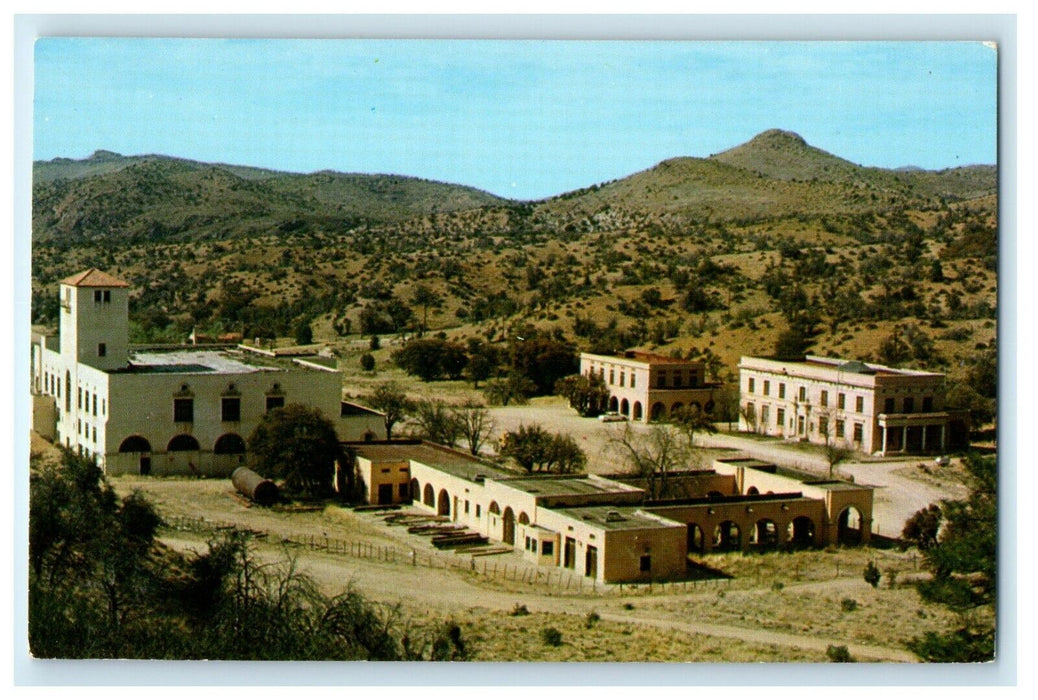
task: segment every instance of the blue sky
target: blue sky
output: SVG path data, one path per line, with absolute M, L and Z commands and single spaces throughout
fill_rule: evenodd
M 706 156 L 734 146 L 771 127 L 796 131 L 813 145 L 857 163 L 886 167 L 914 165 L 931 169 L 997 161 L 996 51 L 976 42 L 630 42 L 143 39 L 46 38 L 35 43 L 34 159 L 82 158 L 101 148 L 128 155 L 150 153 L 300 172 L 323 170 L 403 174 L 470 185 L 507 197 L 534 199 L 624 176 L 676 156 Z

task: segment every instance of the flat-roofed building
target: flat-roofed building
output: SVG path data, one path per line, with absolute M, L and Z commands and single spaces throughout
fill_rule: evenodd
M 629 350 L 619 355 L 606 355 L 582 353 L 580 357 L 580 372 L 584 375 L 595 375 L 601 378 L 609 392 L 608 411 L 622 415 L 633 421 L 648 422 L 654 420 L 663 420 L 684 408 L 695 408 L 712 414 L 715 404 L 714 394 L 717 387 L 705 381 L 705 363 L 678 359 L 641 351 Z
M 944 409 L 945 377 L 939 373 L 893 368 L 878 364 L 808 355 L 802 362 L 743 356 L 740 363 L 740 429 L 821 444 L 835 444 L 881 455 L 900 453 L 936 453 L 965 447 L 968 439 L 968 413 Z
M 711 469 L 674 473 L 671 480 L 681 497 L 651 498 L 635 476 L 518 474 L 458 450 L 416 440 L 347 444 L 356 459 L 357 474 L 371 503 L 390 504 L 410 502 L 414 507 L 464 526 L 489 539 L 510 546 L 532 565 L 560 568 L 600 582 L 630 582 L 680 578 L 686 574 L 689 554 L 845 543 L 868 542 L 872 513 L 872 489 L 836 480 L 826 480 L 750 459 L 717 460 Z
M 354 433 L 357 421 L 345 418 L 341 398 L 341 375 L 334 366 L 251 353 L 247 348 L 131 347 L 128 341 L 128 283 L 93 268 L 61 281 L 59 338 L 37 336 L 31 352 L 34 428 L 64 446 L 94 458 L 107 473 L 227 475 L 245 461 L 247 438 L 267 412 L 290 403 L 300 403 L 320 410 L 336 427 L 341 438 L 359 438 L 370 429 L 370 417 L 363 418 L 363 430 Z

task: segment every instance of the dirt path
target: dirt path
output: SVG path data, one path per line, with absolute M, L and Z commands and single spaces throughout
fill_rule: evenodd
M 624 598 L 582 598 L 574 596 L 553 596 L 533 591 L 514 593 L 492 589 L 467 580 L 457 572 L 399 565 L 368 560 L 350 559 L 323 553 L 293 549 L 292 553 L 305 572 L 329 595 L 338 594 L 351 584 L 357 586 L 368 598 L 387 604 L 399 603 L 409 608 L 447 617 L 462 610 L 484 609 L 505 612 L 510 611 L 520 602 L 532 611 L 583 617 L 595 610 L 604 620 L 722 638 L 737 639 L 753 644 L 774 645 L 818 652 L 821 659 L 829 645 L 845 645 L 855 659 L 875 661 L 914 662 L 916 657 L 903 649 L 861 644 L 839 639 L 801 635 L 761 629 L 660 616 L 651 611 L 634 613 L 623 610 Z M 162 537 L 163 542 L 177 550 L 198 552 L 205 548 L 202 536 L 168 535 Z M 273 545 L 263 544 L 258 547 L 258 554 L 270 561 L 282 560 L 285 550 Z M 679 598 L 686 600 L 698 598 L 709 600 L 715 593 L 652 596 L 653 604 Z M 842 582 L 801 584 L 806 591 L 822 586 L 830 588 Z M 855 582 L 848 580 L 846 586 L 855 586 Z

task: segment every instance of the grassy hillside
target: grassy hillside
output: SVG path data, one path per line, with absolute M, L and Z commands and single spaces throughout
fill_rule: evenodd
M 767 132 L 745 144 L 710 158 L 676 158 L 626 178 L 538 202 L 510 202 L 467 188 L 400 177 L 323 173 L 296 175 L 168 159 L 95 155 L 91 163 L 54 161 L 36 166 L 41 174 L 34 189 L 33 321 L 47 326 L 57 321 L 56 280 L 92 265 L 122 276 L 134 286 L 131 308 L 134 340 L 182 340 L 194 326 L 202 330 L 243 330 L 246 336 L 291 336 L 299 323 L 310 323 L 317 340 L 331 343 L 352 363 L 368 344 L 358 334 L 412 334 L 427 314 L 429 329 L 459 340 L 478 338 L 503 344 L 519 328 L 536 327 L 585 349 L 611 350 L 635 346 L 707 360 L 715 378 L 734 372 L 740 354 L 770 353 L 792 325 L 805 327 L 810 350 L 863 359 L 895 359 L 901 364 L 945 370 L 963 379 L 993 350 L 996 331 L 997 183 L 993 166 L 979 166 L 939 172 L 863 168 L 809 146 L 793 133 Z

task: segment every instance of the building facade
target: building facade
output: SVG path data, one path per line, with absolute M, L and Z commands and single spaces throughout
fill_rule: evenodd
M 370 503 L 389 504 L 407 503 L 511 547 L 534 565 L 559 568 L 605 583 L 673 579 L 685 576 L 690 556 L 717 551 L 746 551 L 772 548 L 867 543 L 872 521 L 872 489 L 836 480 L 824 480 L 751 459 L 716 460 L 712 469 L 672 474 L 670 480 L 680 483 L 681 498 L 652 499 L 636 477 L 583 475 L 518 475 L 460 451 L 421 441 L 385 441 L 350 444 L 358 477 Z
M 627 351 L 620 355 L 601 355 L 583 352 L 580 357 L 580 372 L 584 375 L 597 375 L 605 384 L 609 392 L 608 411 L 622 415 L 633 421 L 646 422 L 665 419 L 681 409 L 690 407 L 710 413 L 714 410 L 716 386 L 705 382 L 705 363 L 677 359 L 640 351 Z
M 256 356 L 242 346 L 231 349 L 197 349 L 184 347 L 157 349 L 131 348 L 128 341 L 128 283 L 94 268 L 60 282 L 60 337 L 38 337 L 31 350 L 34 429 L 61 445 L 95 458 L 107 473 L 226 475 L 245 462 L 246 439 L 268 411 L 292 402 L 319 409 L 335 425 L 342 440 L 385 437 L 376 417 L 342 407 L 340 372 L 318 364 Z
M 968 415 L 962 411 L 944 410 L 944 374 L 892 368 L 877 364 L 810 356 L 801 361 L 787 361 L 745 356 L 740 361 L 740 429 L 779 437 L 792 438 L 819 444 L 838 444 L 872 454 L 919 453 L 936 453 L 964 447 L 968 434 Z

